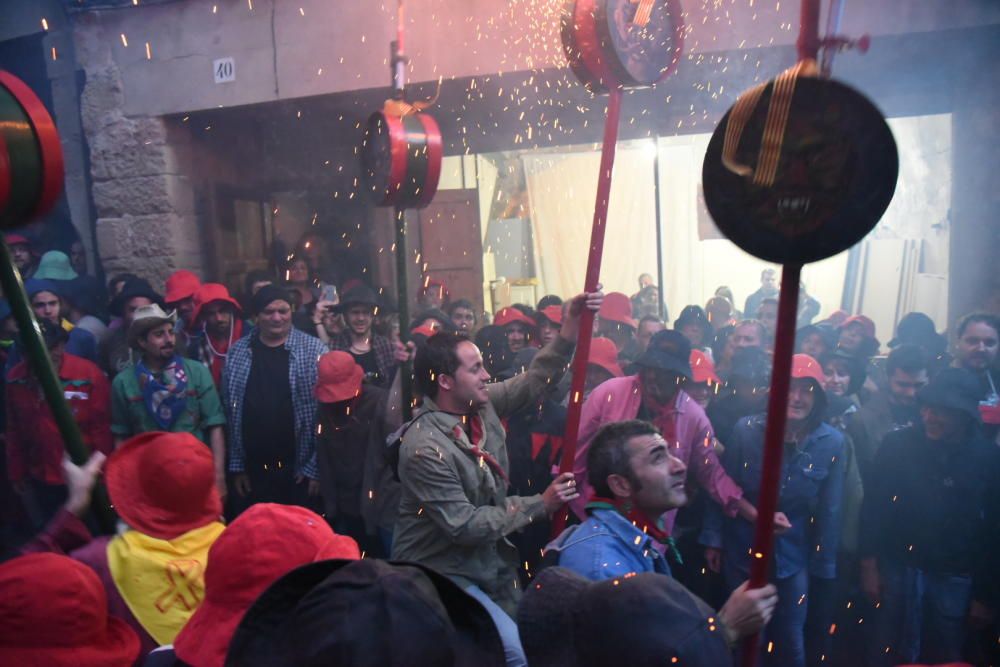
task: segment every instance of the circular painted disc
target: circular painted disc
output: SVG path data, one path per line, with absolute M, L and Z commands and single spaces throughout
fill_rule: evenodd
M 840 82 L 803 76 L 797 80 L 774 184 L 770 188 L 754 185 L 751 177 L 742 177 L 726 169 L 720 158 L 730 112 L 719 123 L 708 146 L 703 166 L 703 185 L 706 204 L 717 226 L 732 242 L 750 254 L 774 263 L 806 263 L 822 260 L 848 249 L 871 231 L 883 215 L 893 197 L 898 174 L 898 155 L 894 138 L 880 111 L 863 95 Z M 773 85 L 766 89 L 744 129 L 736 155 L 737 163 L 752 166 L 756 164 Z
M 598 2 L 597 29 L 608 66 L 619 81 L 626 87 L 650 86 L 665 78 L 675 70 L 679 61 L 683 45 L 681 12 L 678 0 L 606 0 Z

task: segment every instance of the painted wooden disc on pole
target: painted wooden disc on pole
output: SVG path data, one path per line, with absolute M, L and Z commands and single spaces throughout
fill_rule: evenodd
M 8 228 L 25 224 L 49 211 L 62 193 L 64 173 L 62 152 L 59 137 L 51 117 L 40 100 L 26 84 L 10 73 L 0 70 L 0 228 Z
M 438 125 L 430 114 L 419 112 L 398 116 L 380 111 L 370 115 L 362 149 L 362 168 L 365 185 L 376 204 L 380 206 L 390 206 L 398 209 L 426 207 L 432 200 L 438 187 L 443 156 L 442 136 Z
M 795 82 L 783 123 L 774 117 L 775 80 L 764 85 L 752 109 L 738 101 L 720 122 L 708 146 L 703 166 L 704 198 L 714 221 L 725 236 L 746 252 L 773 263 L 800 264 L 823 260 L 850 248 L 873 229 L 893 199 L 899 167 L 896 143 L 883 115 L 864 95 L 837 81 L 802 75 Z M 772 154 L 771 174 L 762 176 L 767 152 Z M 733 122 L 744 125 L 741 132 L 727 131 Z M 731 167 L 724 164 L 723 156 L 728 147 Z
M 606 93 L 610 88 L 638 88 L 650 86 L 666 78 L 676 70 L 683 48 L 683 23 L 679 0 L 572 0 L 565 5 L 562 20 L 562 44 L 572 70 L 579 80 L 594 94 Z

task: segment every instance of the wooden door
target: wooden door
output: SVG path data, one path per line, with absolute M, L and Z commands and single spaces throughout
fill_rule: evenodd
M 478 191 L 473 189 L 439 191 L 430 205 L 418 212 L 420 236 L 421 265 L 425 276 L 444 282 L 450 292 L 452 300 L 463 298 L 473 302 L 477 312 L 483 311 L 483 254 L 479 215 Z
M 272 211 L 270 202 L 252 194 L 229 187 L 219 186 L 216 190 L 214 223 L 212 233 L 214 251 L 213 263 L 215 279 L 225 284 L 233 295 L 242 294 L 244 277 L 249 271 L 269 268 L 272 236 Z

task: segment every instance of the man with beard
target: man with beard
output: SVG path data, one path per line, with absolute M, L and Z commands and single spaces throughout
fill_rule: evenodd
M 996 441 L 1000 427 L 1000 374 L 996 369 L 1000 339 L 1000 320 L 996 316 L 984 313 L 974 313 L 962 318 L 957 327 L 956 356 L 955 365 L 971 372 L 976 376 L 980 389 L 979 408 L 987 437 Z
M 359 285 L 346 291 L 337 309 L 343 315 L 347 327 L 342 333 L 330 337 L 329 349 L 334 351 L 341 350 L 349 353 L 363 370 L 366 381 L 383 388 L 388 388 L 395 373 L 397 363 L 392 343 L 386 338 L 373 332 L 374 317 L 379 305 L 377 297 L 373 290 L 363 285 Z
M 195 308 L 188 326 L 188 333 L 191 340 L 188 350 L 188 356 L 201 362 L 209 368 L 216 387 L 221 387 L 222 375 L 230 347 L 244 335 L 244 323 L 241 317 L 242 309 L 239 303 L 230 295 L 225 285 L 214 283 L 205 283 L 199 287 L 194 298 Z
M 919 408 L 917 404 L 917 392 L 928 384 L 928 363 L 923 350 L 915 345 L 899 345 L 889 355 L 886 363 L 887 391 L 876 393 L 856 412 L 847 420 L 847 433 L 853 441 L 859 467 L 864 485 L 870 484 L 870 467 L 884 438 L 888 433 L 909 427 L 919 422 Z
M 116 447 L 132 436 L 151 431 L 182 432 L 190 433 L 211 447 L 214 458 L 217 486 L 220 494 L 225 496 L 225 416 L 210 371 L 199 362 L 183 358 L 176 352 L 174 328 L 176 313 L 167 314 L 156 304 L 137 308 L 128 330 L 128 342 L 139 354 L 139 358 L 125 367 L 112 382 L 112 430 Z

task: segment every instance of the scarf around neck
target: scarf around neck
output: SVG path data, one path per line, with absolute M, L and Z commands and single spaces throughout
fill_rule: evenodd
M 145 407 L 161 430 L 168 432 L 187 407 L 187 397 L 186 393 L 188 381 L 181 357 L 175 355 L 158 376 L 147 367 L 142 359 L 136 362 L 135 371 Z

